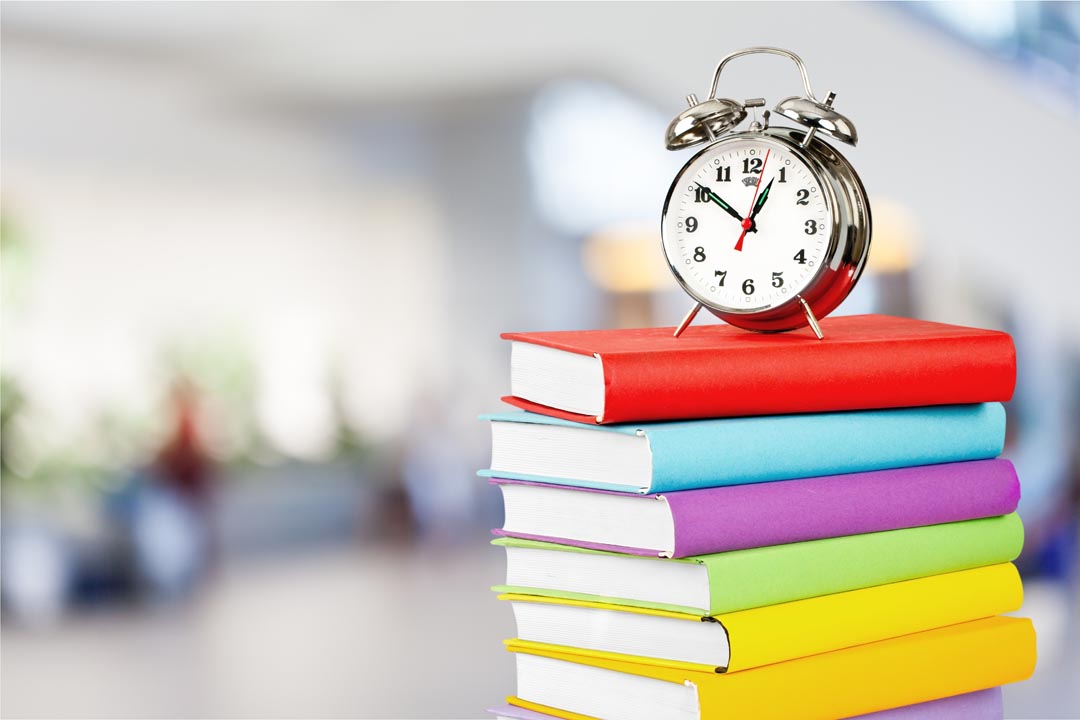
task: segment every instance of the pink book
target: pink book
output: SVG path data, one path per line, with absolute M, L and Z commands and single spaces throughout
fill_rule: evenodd
M 638 555 L 679 558 L 811 540 L 962 521 L 1008 514 L 1016 509 L 1021 492 L 1013 465 L 1003 458 L 911 467 L 791 480 L 641 495 L 497 478 L 490 481 L 502 490 L 506 515 L 503 529 L 494 529 L 493 534 Z

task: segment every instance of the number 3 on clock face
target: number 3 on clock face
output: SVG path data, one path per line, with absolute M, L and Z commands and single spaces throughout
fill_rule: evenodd
M 805 289 L 826 264 L 834 221 L 828 194 L 814 170 L 789 147 L 760 135 L 723 140 L 707 147 L 682 169 L 672 186 L 665 205 L 663 224 L 664 252 L 680 283 L 690 294 L 707 305 L 735 313 L 757 313 L 791 301 Z

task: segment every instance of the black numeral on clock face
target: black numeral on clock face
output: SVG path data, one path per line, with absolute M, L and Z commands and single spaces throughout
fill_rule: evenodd
M 757 174 L 761 172 L 763 162 L 761 158 L 747 158 L 743 160 L 743 174 Z
M 776 305 L 792 299 L 809 283 L 822 260 L 823 245 L 835 230 L 824 187 L 794 158 L 777 151 L 765 161 L 765 148 L 745 148 L 705 158 L 695 164 L 695 175 L 680 180 L 683 215 L 669 219 L 679 236 L 677 263 L 685 268 L 687 285 L 724 304 L 748 312 Z M 733 254 L 731 245 L 745 216 L 731 207 L 721 196 L 742 204 L 755 197 L 746 210 L 753 214 L 764 206 L 765 232 L 753 235 L 758 229 L 752 221 L 743 231 Z M 714 244 L 713 234 L 721 235 L 719 245 Z M 715 202 L 720 208 L 700 209 Z M 804 241 L 798 241 L 800 222 Z M 748 187 L 732 189 L 732 182 Z M 734 225 L 725 217 L 724 213 L 733 217 Z M 703 217 L 708 226 L 702 229 Z

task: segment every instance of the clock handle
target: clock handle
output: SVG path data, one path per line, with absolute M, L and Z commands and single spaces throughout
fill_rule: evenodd
M 726 64 L 735 58 L 751 54 L 773 54 L 791 59 L 798 67 L 804 87 L 806 97 L 816 102 L 818 101 L 813 93 L 807 71 L 803 62 L 799 56 L 787 50 L 781 48 L 765 46 L 756 46 L 733 52 L 721 59 L 715 71 L 710 94 L 710 99 L 716 99 L 720 75 Z

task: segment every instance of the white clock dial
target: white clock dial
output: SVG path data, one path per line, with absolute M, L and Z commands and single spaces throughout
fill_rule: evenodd
M 709 306 L 738 313 L 760 312 L 792 300 L 810 283 L 825 262 L 833 226 L 833 213 L 821 183 L 810 167 L 786 147 L 765 138 L 740 138 L 716 143 L 694 158 L 679 174 L 668 197 L 663 224 L 664 247 L 668 260 L 690 293 Z

